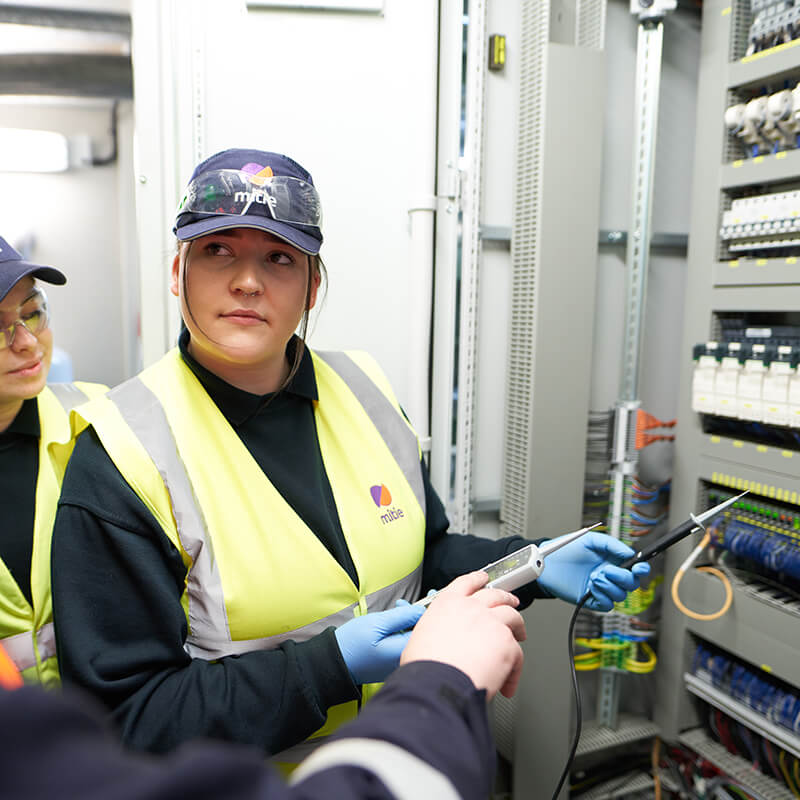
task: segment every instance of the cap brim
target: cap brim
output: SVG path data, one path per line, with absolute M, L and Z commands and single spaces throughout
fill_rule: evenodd
M 245 215 L 233 217 L 227 215 L 209 216 L 209 217 L 175 228 L 174 232 L 177 238 L 182 241 L 188 241 L 209 233 L 216 231 L 243 227 L 263 230 L 276 236 L 309 255 L 318 255 L 321 245 L 321 240 L 299 230 L 291 225 L 267 218 L 261 215 Z
M 67 281 L 66 276 L 57 269 L 20 260 L 20 261 L 2 262 L 2 273 L 0 273 L 0 300 L 2 300 L 21 279 L 27 276 L 31 276 L 55 285 L 64 285 Z

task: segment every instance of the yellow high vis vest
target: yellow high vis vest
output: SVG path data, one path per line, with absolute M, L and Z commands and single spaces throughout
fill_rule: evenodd
M 358 588 L 322 543 L 275 489 L 176 349 L 137 376 L 79 410 L 78 426 L 92 424 L 116 467 L 151 512 L 182 557 L 188 571 L 182 601 L 189 625 L 185 649 L 193 657 L 209 660 L 259 649 L 274 648 L 287 639 L 302 641 L 365 612 L 392 608 L 399 597 L 412 601 L 419 596 L 425 532 L 425 502 L 418 439 L 400 409 L 384 374 L 365 353 L 312 353 L 319 396 L 314 409 L 319 444 L 346 542 L 359 578 Z M 356 702 L 330 708 L 326 724 L 312 738 L 321 738 L 357 713 Z M 298 762 L 305 752 L 302 745 L 276 757 L 281 762 Z M 375 687 L 363 687 L 365 700 Z
M 50 576 L 51 572 L 50 557 L 52 531 L 64 472 L 74 445 L 74 436 L 70 424 L 69 411 L 75 406 L 107 391 L 103 385 L 79 382 L 47 385 L 37 397 L 40 428 L 38 471 L 35 499 L 31 580 L 32 606 L 28 602 L 5 564 L 0 561 L 0 643 L 20 672 L 26 683 L 39 683 L 50 688 L 59 683 L 53 628 Z

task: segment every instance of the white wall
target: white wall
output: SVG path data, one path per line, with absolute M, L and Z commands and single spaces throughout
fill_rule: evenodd
M 130 235 L 132 223 L 130 159 L 131 135 L 130 103 L 120 105 L 120 159 L 113 165 L 70 170 L 63 173 L 0 173 L 0 233 L 12 243 L 32 234 L 34 238 L 33 260 L 60 268 L 68 278 L 66 286 L 48 288 L 56 345 L 70 353 L 76 378 L 114 385 L 137 369 L 136 294 L 125 290 L 136 277 L 135 245 Z M 83 100 L 22 101 L 10 102 L 0 99 L 0 126 L 53 130 L 68 135 L 89 133 L 96 144 L 96 155 L 103 156 L 110 152 L 111 102 Z M 125 219 L 120 223 L 120 208 Z
M 424 0 L 386 0 L 384 14 L 250 9 L 243 18 L 236 9 L 239 3 L 212 7 L 226 31 L 206 30 L 202 87 L 205 116 L 201 131 L 203 156 L 228 147 L 249 147 L 285 152 L 310 170 L 323 200 L 324 259 L 330 279 L 328 294 L 309 341 L 318 348 L 357 348 L 369 350 L 384 367 L 412 422 L 427 416 L 427 375 L 430 303 L 419 303 L 420 292 L 430 293 L 428 266 L 412 256 L 408 209 L 431 203 L 434 190 L 437 33 L 437 4 Z M 164 72 L 161 80 L 177 80 L 178 105 L 193 91 L 185 37 L 204 35 L 187 27 L 170 30 L 178 73 Z M 177 164 L 184 184 L 192 164 L 186 158 L 196 144 L 182 131 L 186 107 L 177 105 Z M 149 63 L 134 60 L 135 86 L 142 86 L 152 65 L 152 52 L 142 53 Z M 146 150 L 144 138 L 156 145 L 162 132 L 144 124 L 137 131 L 141 153 Z M 134 3 L 134 40 L 152 41 L 154 33 L 136 26 L 143 17 Z M 164 169 L 150 157 L 150 168 L 142 166 L 150 181 Z

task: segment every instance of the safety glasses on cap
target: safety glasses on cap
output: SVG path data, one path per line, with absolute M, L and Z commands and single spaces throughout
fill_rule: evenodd
M 37 335 L 47 328 L 49 321 L 46 293 L 40 288 L 36 287 L 28 297 L 15 309 L 5 312 L 0 312 L 0 351 L 12 346 L 19 326 L 25 327 L 31 334 Z
M 321 223 L 321 205 L 319 196 L 312 184 L 297 178 L 285 176 L 264 176 L 237 170 L 221 169 L 203 173 L 189 184 L 186 195 L 178 208 L 178 214 L 191 213 L 241 216 L 253 214 L 271 217 L 277 221 L 319 227 Z

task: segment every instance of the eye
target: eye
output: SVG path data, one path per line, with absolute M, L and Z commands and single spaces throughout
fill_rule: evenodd
M 232 252 L 229 246 L 221 242 L 213 241 L 204 245 L 203 250 L 203 254 L 210 256 L 231 256 Z
M 288 266 L 295 263 L 295 258 L 289 253 L 282 251 L 272 251 L 267 256 L 268 263 Z

